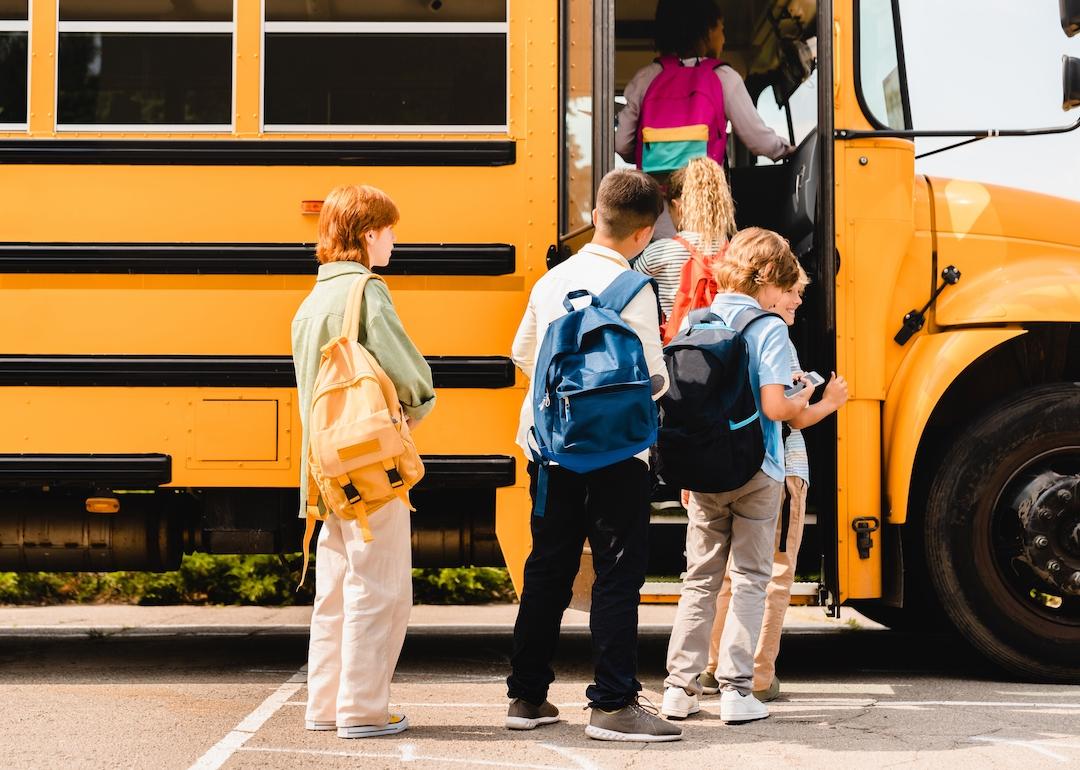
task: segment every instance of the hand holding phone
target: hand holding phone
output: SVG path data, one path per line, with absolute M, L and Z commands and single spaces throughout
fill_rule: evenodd
M 794 383 L 791 387 L 785 389 L 785 396 L 790 398 L 805 389 L 806 385 L 809 384 L 815 388 L 821 386 L 824 382 L 824 378 L 816 372 L 811 371 L 803 374 L 799 381 Z

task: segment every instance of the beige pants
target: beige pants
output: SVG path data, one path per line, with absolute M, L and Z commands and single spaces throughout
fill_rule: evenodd
M 771 575 L 774 532 L 784 485 L 759 471 L 746 485 L 731 492 L 711 494 L 690 493 L 686 547 L 687 571 L 668 649 L 666 686 L 679 686 L 690 692 L 701 692 L 698 676 L 706 666 L 710 632 L 714 623 L 717 601 L 726 571 L 730 571 L 733 585 L 732 611 L 724 630 L 722 648 L 726 651 L 716 675 L 722 687 L 746 693 L 751 691 L 753 672 L 753 652 L 756 648 L 765 602 L 765 588 Z
M 309 644 L 307 720 L 335 722 L 339 727 L 388 724 L 390 684 L 405 637 L 412 602 L 410 512 L 402 502 L 394 500 L 368 517 L 374 540 L 365 544 L 359 525 L 332 515 L 324 522 L 319 535 L 316 562 L 316 591 Z
M 754 662 L 753 691 L 767 689 L 775 677 L 775 664 L 779 649 L 784 618 L 790 602 L 790 592 L 794 580 L 797 558 L 803 535 L 806 499 L 808 487 L 803 479 L 789 475 L 786 479 L 786 493 L 789 510 L 789 519 L 785 550 L 781 551 L 782 517 L 777 522 L 772 574 L 766 590 L 766 604 Z M 729 574 L 725 578 L 717 603 L 716 618 L 710 643 L 708 671 L 713 672 L 718 668 L 719 649 L 731 598 L 731 580 Z

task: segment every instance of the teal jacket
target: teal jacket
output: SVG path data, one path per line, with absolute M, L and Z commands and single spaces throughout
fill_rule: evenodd
M 300 476 L 300 517 L 306 516 L 308 434 L 308 421 L 314 386 L 320 366 L 322 347 L 339 335 L 349 289 L 358 277 L 371 271 L 357 262 L 333 262 L 320 266 L 315 286 L 296 312 L 291 327 L 292 348 L 302 429 Z M 394 384 L 405 414 L 414 421 L 424 418 L 434 406 L 435 398 L 430 367 L 408 336 L 397 314 L 385 282 L 372 280 L 365 286 L 359 341 L 374 357 Z

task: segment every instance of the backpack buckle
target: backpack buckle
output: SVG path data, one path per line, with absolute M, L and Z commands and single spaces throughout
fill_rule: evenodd
M 352 505 L 362 500 L 361 495 L 354 485 L 350 482 L 349 482 L 342 485 L 342 489 L 346 496 L 348 502 Z
M 404 482 L 396 467 L 391 467 L 386 469 L 386 473 L 390 482 L 391 488 L 397 488 L 403 486 Z

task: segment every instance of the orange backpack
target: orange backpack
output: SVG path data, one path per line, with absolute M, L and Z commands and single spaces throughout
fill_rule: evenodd
M 382 280 L 371 274 L 358 278 L 350 289 L 340 335 L 323 347 L 320 368 L 315 382 L 308 422 L 308 492 L 302 584 L 307 571 L 310 540 L 317 521 L 332 513 L 343 519 L 359 521 L 365 542 L 373 541 L 367 516 L 393 500 L 400 499 L 412 510 L 408 492 L 424 476 L 424 466 L 413 441 L 393 384 L 373 356 L 358 342 L 364 289 L 368 280 Z M 321 497 L 326 512 L 317 506 Z
M 673 239 L 689 252 L 690 257 L 682 266 L 679 286 L 676 293 L 672 310 L 663 327 L 662 341 L 666 345 L 677 334 L 684 318 L 693 310 L 710 306 L 717 293 L 717 286 L 713 270 L 715 263 L 722 259 L 727 249 L 726 243 L 714 254 L 703 256 L 696 248 L 679 235 Z

